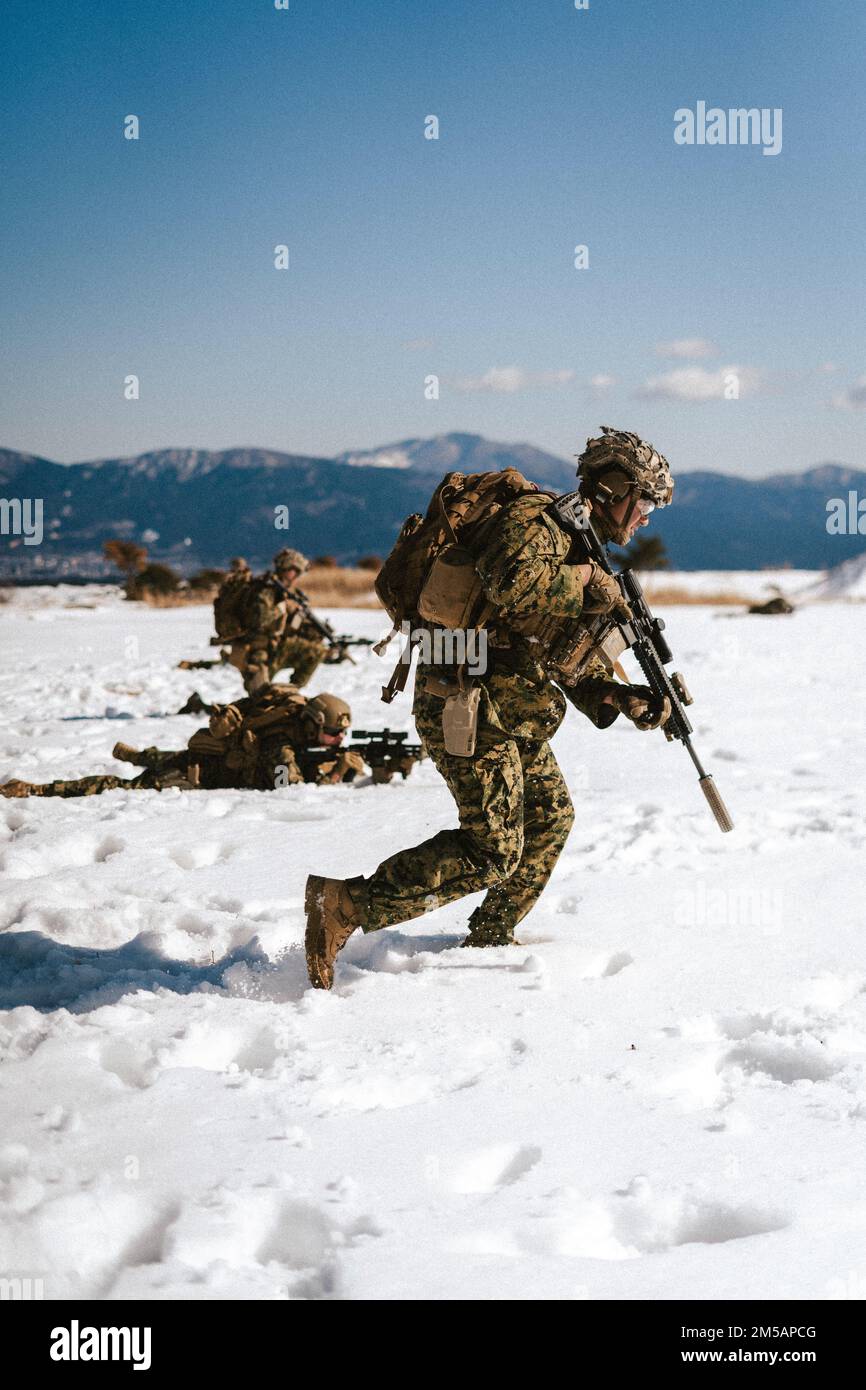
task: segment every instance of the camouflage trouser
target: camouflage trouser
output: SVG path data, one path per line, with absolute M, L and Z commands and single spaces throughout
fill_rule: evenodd
M 292 635 L 267 646 L 236 643 L 232 646 L 229 662 L 241 671 L 245 689 L 250 694 L 254 694 L 269 683 L 283 670 L 290 669 L 292 673 L 292 684 L 299 688 L 306 685 L 328 652 L 325 644 Z
M 58 780 L 43 784 L 32 784 L 28 793 L 32 796 L 82 797 L 96 795 L 116 789 L 136 790 L 141 789 L 152 789 L 161 790 L 170 786 L 184 786 L 189 757 L 188 752 L 166 751 L 151 747 L 141 751 L 140 760 L 146 764 L 143 770 L 133 778 L 125 778 L 112 775 L 94 775 L 72 780 Z
M 128 779 L 111 775 L 94 775 L 72 780 L 58 780 L 44 784 L 31 784 L 28 794 L 32 796 L 52 797 L 82 797 L 96 795 L 119 788 L 126 789 L 148 789 L 155 786 L 154 775 L 150 770 L 146 770 L 134 778 Z
M 512 738 L 501 731 L 480 727 L 476 755 L 467 759 L 446 754 L 442 734 L 442 700 L 417 692 L 414 707 L 415 724 L 435 765 L 446 780 L 459 809 L 460 828 L 441 831 L 419 845 L 391 856 L 366 880 L 351 889 L 362 912 L 364 931 L 372 931 L 414 918 L 441 905 L 486 888 L 488 893 L 469 919 L 472 938 L 507 941 L 514 928 L 530 910 L 546 885 L 575 818 L 569 793 L 547 741 Z
M 231 645 L 228 659 L 228 663 L 236 668 L 241 674 L 245 690 L 252 695 L 270 682 L 268 647 L 255 647 L 247 643 L 234 641 Z
M 292 684 L 299 688 L 305 686 L 327 655 L 327 648 L 323 643 L 288 634 L 278 645 L 275 651 L 269 655 L 269 674 L 271 681 L 281 670 L 290 669 L 292 673 Z

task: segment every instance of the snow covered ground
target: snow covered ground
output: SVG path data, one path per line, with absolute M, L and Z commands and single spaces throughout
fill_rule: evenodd
M 405 783 L 253 793 L 115 793 L 85 800 L 0 800 L 0 1275 L 42 1277 L 46 1297 L 446 1299 L 862 1298 L 866 1292 L 866 961 L 863 930 L 865 613 L 862 607 L 827 603 L 784 617 L 719 620 L 711 607 L 670 609 L 668 636 L 694 696 L 695 739 L 737 822 L 732 835 L 718 833 L 682 749 L 623 725 L 601 733 L 571 710 L 554 746 L 573 790 L 578 820 L 552 883 L 519 932 L 523 946 L 479 953 L 457 950 L 474 898 L 409 925 L 350 939 L 331 995 L 308 991 L 301 946 L 306 873 L 354 874 L 454 821 L 449 796 L 431 764 L 423 764 Z M 109 756 L 114 740 L 179 748 L 201 720 L 172 714 L 193 688 L 220 699 L 239 692 L 234 672 L 178 672 L 177 659 L 207 654 L 208 609 L 149 610 L 99 590 L 23 593 L 2 608 L 0 778 L 42 779 L 124 768 Z M 334 687 L 350 699 L 358 726 L 411 725 L 408 695 L 387 709 L 377 698 L 389 666 L 364 653 L 356 667 L 323 668 L 314 689 Z M 342 629 L 378 635 L 377 613 L 332 614 Z

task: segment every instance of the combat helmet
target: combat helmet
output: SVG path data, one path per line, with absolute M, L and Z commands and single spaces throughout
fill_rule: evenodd
M 231 559 L 230 564 L 230 573 L 237 575 L 247 575 L 251 572 L 247 560 L 243 557 L 238 556 Z
M 578 456 L 577 470 L 581 493 L 593 503 L 593 520 L 605 541 L 610 540 L 622 545 L 628 541 L 633 509 L 629 511 L 621 523 L 616 523 L 609 512 L 609 505 L 633 493 L 635 508 L 642 498 L 657 507 L 667 506 L 671 501 L 674 483 L 668 462 L 652 445 L 635 434 L 603 426 L 601 436 L 588 439 L 585 451 Z
M 273 563 L 275 571 L 279 573 L 291 569 L 296 569 L 300 575 L 309 568 L 309 561 L 300 551 L 290 548 L 283 548 L 274 556 Z
M 317 731 L 332 734 L 344 733 L 351 726 L 351 709 L 346 702 L 332 694 L 324 692 L 308 701 L 304 710 L 304 717 L 314 724 Z

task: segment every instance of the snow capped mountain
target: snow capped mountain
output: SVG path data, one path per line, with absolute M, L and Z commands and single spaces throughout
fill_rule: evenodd
M 222 467 L 241 470 L 277 470 L 292 464 L 299 456 L 273 451 L 237 447 L 229 450 L 217 451 L 198 449 L 170 449 L 149 452 L 141 455 L 89 461 L 72 467 L 93 470 L 118 468 L 133 476 L 157 480 L 170 473 L 180 483 L 207 476 Z
M 0 535 L 0 578 L 53 572 L 73 558 L 79 571 L 95 575 L 104 540 L 117 537 L 150 543 L 152 558 L 166 560 L 187 572 L 202 565 L 222 565 L 230 554 L 244 554 L 255 565 L 266 564 L 287 534 L 275 532 L 276 510 L 288 511 L 292 543 L 311 555 L 327 554 L 347 563 L 365 554 L 386 555 L 407 514 L 425 509 L 434 484 L 448 471 L 471 473 L 512 467 L 557 493 L 570 490 L 575 484 L 575 464 L 529 445 L 494 442 L 475 434 L 455 432 L 427 438 L 411 438 L 370 449 L 348 451 L 333 459 L 239 447 L 218 451 L 188 448 L 159 450 L 136 456 L 62 465 L 38 457 L 0 449 L 0 497 L 43 499 L 46 533 L 43 545 L 25 547 L 15 535 Z M 772 565 L 818 570 L 861 556 L 864 547 L 863 535 L 827 533 L 827 507 L 832 498 L 866 497 L 866 472 L 827 462 L 806 472 L 757 480 L 707 471 L 678 474 L 674 505 L 654 515 L 651 530 L 662 539 L 673 566 L 678 569 L 753 570 Z
M 396 447 L 364 452 L 345 453 L 337 457 L 337 461 L 351 467 L 372 467 L 405 469 L 412 467 L 412 460 L 403 448 Z
M 336 462 L 353 466 L 412 469 L 418 472 L 442 474 L 455 469 L 467 473 L 515 467 L 537 481 L 564 491 L 574 485 L 575 465 L 527 444 L 506 444 L 490 441 L 479 435 L 461 432 L 452 432 L 428 438 L 411 438 L 366 451 L 352 451 L 337 455 Z

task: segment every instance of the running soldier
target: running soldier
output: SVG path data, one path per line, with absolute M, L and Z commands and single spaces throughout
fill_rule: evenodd
M 670 715 L 670 704 L 645 686 L 617 682 L 592 635 L 603 630 L 603 617 L 624 604 L 617 582 L 596 563 L 574 563 L 571 538 L 551 511 L 552 499 L 513 471 L 497 475 L 451 476 L 469 499 L 461 515 L 478 519 L 456 533 L 443 499 L 446 482 L 437 492 L 446 526 L 455 540 L 451 559 L 467 566 L 485 609 L 472 625 L 487 627 L 487 671 L 466 686 L 464 673 L 419 663 L 413 709 L 417 730 L 458 805 L 459 828 L 440 831 L 416 847 L 395 853 L 368 876 L 339 880 L 310 875 L 306 890 L 308 974 L 314 988 L 331 988 L 336 955 L 356 929 L 370 932 L 413 919 L 434 908 L 486 888 L 486 896 L 472 914 L 464 947 L 513 945 L 515 928 L 539 899 L 575 819 L 570 796 L 548 742 L 564 717 L 567 699 L 599 729 L 607 729 L 622 712 L 640 731 L 658 728 Z M 600 539 L 624 546 L 647 521 L 652 508 L 669 504 L 674 486 L 667 461 L 638 436 L 604 427 L 601 437 L 589 440 L 577 466 L 581 494 Z M 430 532 L 433 502 L 426 518 L 410 517 L 393 552 Z M 484 511 L 483 496 L 495 495 L 499 479 L 517 495 Z M 563 674 L 562 649 L 582 656 L 567 676 Z M 416 591 L 406 616 L 422 622 Z

